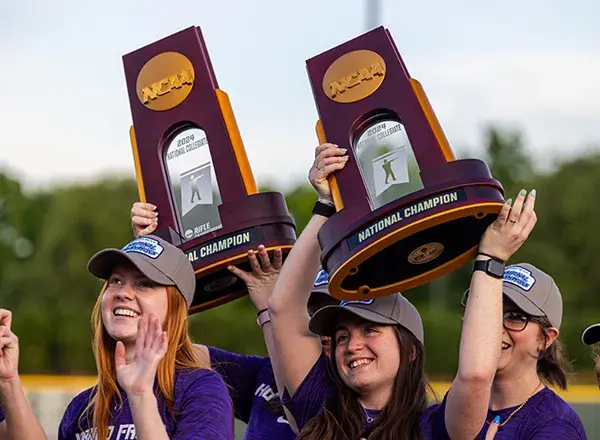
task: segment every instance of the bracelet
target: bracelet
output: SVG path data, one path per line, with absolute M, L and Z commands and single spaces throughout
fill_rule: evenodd
M 262 328 L 266 323 L 271 321 L 269 311 L 268 313 L 268 309 L 264 309 L 265 312 L 266 310 L 266 314 L 262 314 L 261 312 L 257 318 L 257 325 Z
M 257 312 L 257 317 L 261 315 L 263 313 L 269 310 L 267 309 L 269 308 L 265 308 L 260 310 Z
M 319 200 L 317 200 L 314 205 L 312 212 L 314 214 L 329 218 L 337 212 L 335 206 L 323 202 Z
M 482 252 L 478 252 L 477 255 L 485 256 L 490 258 L 496 261 L 498 261 L 504 263 L 505 263 L 505 261 L 498 258 L 492 255 Z
M 334 207 L 335 206 L 334 202 L 328 199 L 320 198 L 318 198 L 318 202 L 320 202 L 327 205 Z

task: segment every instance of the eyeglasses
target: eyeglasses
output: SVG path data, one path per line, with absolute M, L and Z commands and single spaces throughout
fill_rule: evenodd
M 515 310 L 505 311 L 503 314 L 503 325 L 506 330 L 514 331 L 519 332 L 525 330 L 529 322 L 538 322 L 537 318 Z
M 535 322 L 539 322 L 538 318 L 531 316 L 517 310 L 511 310 L 503 313 L 503 325 L 505 329 L 518 332 L 525 330 L 525 329 L 530 321 Z M 461 302 L 462 307 L 466 309 L 466 305 L 469 291 L 468 288 L 463 295 Z

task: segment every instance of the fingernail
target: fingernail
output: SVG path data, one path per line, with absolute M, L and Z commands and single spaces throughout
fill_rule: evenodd
M 506 200 L 506 203 L 510 205 L 512 204 L 512 198 L 508 198 L 510 199 Z
M 537 190 L 533 189 L 530 191 L 530 195 L 534 196 L 536 195 L 536 191 Z
M 527 190 L 523 189 L 520 191 L 520 195 L 522 196 L 526 195 L 526 191 Z
M 349 156 L 347 155 L 341 157 L 345 160 L 348 160 Z
M 498 415 L 496 415 L 493 420 L 493 423 L 499 424 L 500 422 L 500 416 Z
M 343 153 L 346 153 L 347 151 L 347 149 L 346 148 L 342 148 L 339 150 Z

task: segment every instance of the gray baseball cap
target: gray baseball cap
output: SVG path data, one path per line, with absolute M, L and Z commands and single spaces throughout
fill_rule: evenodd
M 510 299 L 524 312 L 532 316 L 546 316 L 549 320 L 553 327 L 560 328 L 562 319 L 563 305 L 561 294 L 553 278 L 546 273 L 532 265 L 527 263 L 519 263 L 506 267 L 503 276 L 503 293 Z
M 350 314 L 378 324 L 399 325 L 410 331 L 424 345 L 424 330 L 420 315 L 416 308 L 400 293 L 367 300 L 342 301 L 337 305 L 326 306 L 318 310 L 311 318 L 309 324 L 310 331 L 318 335 L 327 336 L 333 335 L 341 317 L 345 314 Z
M 150 235 L 133 240 L 121 249 L 110 248 L 99 251 L 88 261 L 88 271 L 99 279 L 107 280 L 117 264 L 128 261 L 132 264 L 149 279 L 161 285 L 177 287 L 183 296 L 189 308 L 193 300 L 195 289 L 196 280 L 193 268 L 186 255 L 177 247 L 154 235 Z
M 596 323 L 586 328 L 582 333 L 581 339 L 583 344 L 588 345 L 592 345 L 600 342 L 600 323 Z
M 313 284 L 307 307 L 310 315 L 314 314 L 320 308 L 330 305 L 336 305 L 341 302 L 330 294 L 328 289 L 329 275 L 324 269 L 320 268 Z

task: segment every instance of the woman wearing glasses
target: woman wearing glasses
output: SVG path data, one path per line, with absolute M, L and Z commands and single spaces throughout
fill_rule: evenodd
M 568 365 L 559 336 L 559 330 L 562 318 L 562 296 L 552 277 L 530 264 L 520 263 L 506 267 L 503 272 L 503 303 L 502 342 L 498 365 L 491 387 L 488 413 L 485 424 L 476 439 L 480 440 L 497 439 L 509 440 L 534 439 L 538 440 L 549 439 L 574 440 L 587 439 L 584 427 L 576 412 L 548 386 L 554 386 L 566 391 Z M 444 417 L 445 397 L 442 403 L 429 408 L 433 424 L 446 424 Z M 485 257 L 500 262 L 499 268 L 504 265 L 500 258 Z

